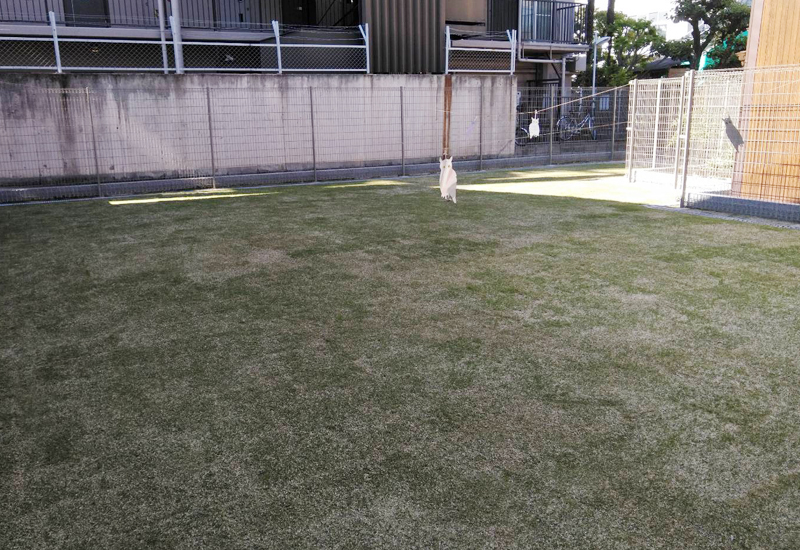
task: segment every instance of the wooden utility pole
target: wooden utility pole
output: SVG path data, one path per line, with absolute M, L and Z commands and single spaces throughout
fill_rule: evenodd
M 443 149 L 443 157 L 450 157 L 450 133 L 451 119 L 452 97 L 452 75 L 445 75 L 444 105 Z

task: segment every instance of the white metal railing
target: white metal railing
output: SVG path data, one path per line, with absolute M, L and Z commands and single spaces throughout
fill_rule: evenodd
M 446 48 L 445 65 L 445 74 L 460 72 L 465 73 L 483 73 L 508 74 L 513 75 L 515 71 L 516 57 L 517 31 L 493 32 L 478 33 L 467 31 L 456 31 L 459 42 L 464 41 L 463 45 L 453 45 L 453 38 L 454 30 L 449 26 L 445 27 L 445 44 Z
M 254 41 L 216 41 L 182 40 L 180 16 L 174 12 L 169 19 L 170 39 L 164 25 L 160 25 L 160 38 L 155 40 L 116 39 L 110 38 L 67 38 L 59 36 L 59 25 L 55 13 L 51 11 L 49 17 L 51 37 L 0 36 L 0 70 L 34 70 L 60 73 L 74 71 L 145 71 L 181 74 L 185 72 L 249 72 L 268 73 L 299 72 L 370 72 L 369 39 L 369 26 L 365 24 L 354 27 L 298 27 L 272 22 L 272 32 L 266 36 L 271 42 L 264 42 L 264 34 L 253 34 Z

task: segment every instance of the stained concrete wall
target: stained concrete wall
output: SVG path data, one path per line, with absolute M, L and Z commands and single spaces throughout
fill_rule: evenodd
M 441 153 L 444 112 L 444 77 L 431 75 L 333 75 L 283 76 L 197 74 L 193 75 L 19 75 L 0 78 L 0 179 L 3 185 L 45 185 L 55 183 L 83 183 L 236 174 L 385 165 L 434 161 Z M 451 152 L 457 160 L 508 156 L 514 153 L 516 82 L 509 76 L 457 76 L 453 78 Z

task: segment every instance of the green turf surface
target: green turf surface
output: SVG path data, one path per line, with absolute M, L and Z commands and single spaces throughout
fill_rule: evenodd
M 800 529 L 800 232 L 650 210 L 635 205 L 569 198 L 464 191 L 457 206 L 441 202 L 431 177 L 378 185 L 285 188 L 231 192 L 257 195 L 204 200 L 112 205 L 105 201 L 0 208 L 0 482 L 0 548 L 644 548 L 799 548 Z M 618 166 L 462 176 L 463 183 L 549 177 L 562 181 L 619 174 Z

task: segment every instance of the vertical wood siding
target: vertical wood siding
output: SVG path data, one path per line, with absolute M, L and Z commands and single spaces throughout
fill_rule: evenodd
M 747 99 L 743 107 L 744 118 L 747 122 L 746 151 L 739 160 L 742 166 L 740 183 L 742 193 L 750 197 L 800 202 L 800 69 L 781 71 L 756 71 L 745 75 L 745 95 Z M 748 54 L 747 67 L 754 68 L 800 64 L 800 0 L 758 0 L 754 2 L 750 25 L 759 27 L 750 29 L 751 38 Z

